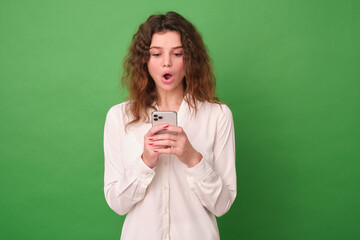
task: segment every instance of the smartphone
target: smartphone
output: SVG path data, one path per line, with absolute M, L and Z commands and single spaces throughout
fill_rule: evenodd
M 155 126 L 161 124 L 165 124 L 173 126 L 177 126 L 177 112 L 173 111 L 153 111 L 151 115 L 151 118 L 152 126 Z M 168 133 L 176 134 L 176 133 L 163 130 L 160 130 L 160 131 L 155 134 L 159 134 Z

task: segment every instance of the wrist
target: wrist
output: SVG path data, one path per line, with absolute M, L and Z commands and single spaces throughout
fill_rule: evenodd
M 143 153 L 141 156 L 142 161 L 150 168 L 151 168 L 151 169 L 155 167 L 156 166 L 154 166 L 148 161 L 147 160 L 147 159 L 144 155 Z
M 190 168 L 194 167 L 195 166 L 201 161 L 203 157 L 200 153 L 196 151 L 194 155 L 188 163 L 187 162 L 187 167 Z

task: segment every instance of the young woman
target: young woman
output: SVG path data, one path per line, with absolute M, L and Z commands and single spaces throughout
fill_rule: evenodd
M 127 214 L 122 231 L 121 239 L 137 240 L 154 239 L 206 240 L 219 239 L 219 233 L 215 216 L 221 216 L 228 211 L 236 196 L 235 147 L 232 114 L 227 106 L 220 103 L 215 94 L 215 80 L 208 55 L 201 37 L 192 24 L 175 12 L 169 12 L 164 15 L 152 15 L 139 28 L 133 39 L 129 52 L 124 61 L 123 83 L 129 90 L 129 101 L 113 106 L 108 112 L 105 125 L 104 140 L 105 162 L 105 183 L 104 190 L 107 203 L 117 213 L 121 215 Z M 152 128 L 150 121 L 150 115 L 153 110 L 168 111 L 177 111 L 178 126 L 159 125 Z M 164 129 L 177 134 L 155 134 Z

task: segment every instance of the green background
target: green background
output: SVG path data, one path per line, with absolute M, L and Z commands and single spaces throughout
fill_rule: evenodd
M 106 0 L 20 1 L 0 0 L 0 122 L 1 126 L 0 163 L 0 239 L 119 239 L 123 218 L 112 211 L 106 204 L 103 193 L 103 160 L 102 137 L 106 112 L 112 106 L 124 100 L 125 94 L 118 87 L 122 59 L 137 28 L 150 14 L 175 10 L 194 23 L 202 34 L 214 63 L 218 94 L 224 102 L 229 104 L 234 116 L 236 132 L 237 154 L 238 195 L 230 211 L 218 220 L 222 239 L 266 240 L 335 239 L 353 240 L 360 239 L 360 140 L 360 87 L 359 56 L 360 1 L 304 0 L 173 1 L 143 0 L 124 1 Z

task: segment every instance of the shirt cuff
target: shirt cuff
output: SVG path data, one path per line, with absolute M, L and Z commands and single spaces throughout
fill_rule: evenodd
M 198 164 L 191 168 L 188 168 L 184 171 L 186 172 L 188 181 L 192 183 L 199 182 L 201 181 L 211 174 L 213 170 L 211 167 L 204 158 L 198 163 Z
M 134 176 L 142 182 L 148 185 L 150 184 L 152 180 L 155 175 L 155 171 L 146 165 L 141 158 L 140 156 L 135 163 L 133 165 L 133 172 Z

